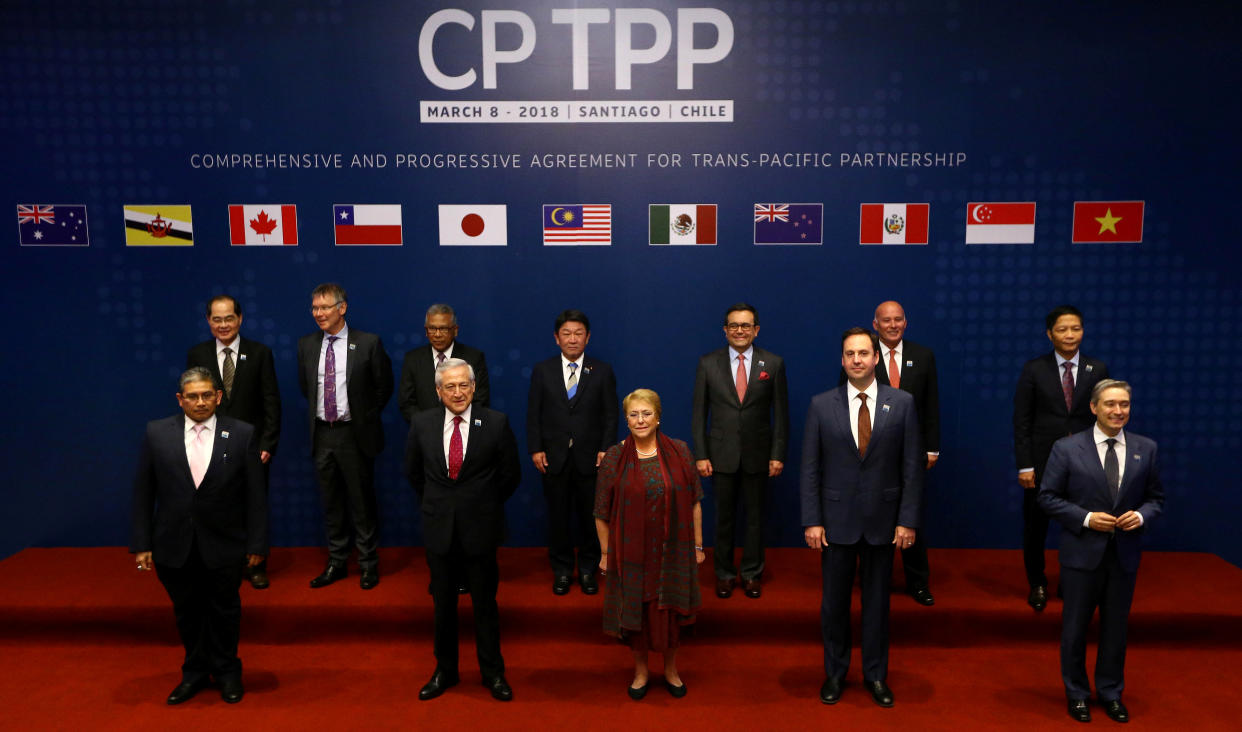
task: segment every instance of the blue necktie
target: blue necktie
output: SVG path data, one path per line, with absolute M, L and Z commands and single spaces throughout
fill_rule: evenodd
M 570 373 L 567 384 L 567 397 L 572 400 L 576 395 L 578 388 L 577 372 L 578 364 L 574 363 L 569 363 Z

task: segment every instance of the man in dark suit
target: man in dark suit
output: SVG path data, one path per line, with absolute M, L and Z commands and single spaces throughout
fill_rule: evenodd
M 702 477 L 711 477 L 716 495 L 716 516 L 714 562 L 717 597 L 729 598 L 740 573 L 734 562 L 735 511 L 739 499 L 744 507 L 745 523 L 740 575 L 745 594 L 753 598 L 760 598 L 762 573 L 764 568 L 763 517 L 766 481 L 781 474 L 788 449 L 788 391 L 783 358 L 752 344 L 760 329 L 756 308 L 746 303 L 730 305 L 725 314 L 723 328 L 729 346 L 702 356 L 698 363 L 693 397 L 692 434 L 697 470 Z
M 233 417 L 249 423 L 254 427 L 258 442 L 260 460 L 264 466 L 265 486 L 270 473 L 270 461 L 276 451 L 280 431 L 281 405 L 272 350 L 264 344 L 241 337 L 242 308 L 232 296 L 216 295 L 207 304 L 207 322 L 214 338 L 191 347 L 187 353 L 186 368 L 201 367 L 208 369 L 216 383 L 223 385 L 223 397 L 216 411 L 219 415 Z M 269 584 L 265 561 L 247 570 L 248 579 L 255 589 L 266 589 Z
M 879 361 L 875 373 L 877 380 L 909 393 L 914 397 L 922 441 L 927 453 L 926 467 L 929 471 L 939 458 L 940 429 L 937 372 L 934 354 L 931 349 L 903 338 L 908 322 L 901 304 L 894 301 L 886 301 L 877 306 L 872 324 L 880 338 Z M 908 592 L 918 603 L 927 606 L 934 605 L 934 598 L 930 591 L 929 578 L 930 573 L 926 540 L 925 526 L 912 545 L 901 550 L 902 560 Z M 839 378 L 839 385 L 846 384 L 847 378 L 843 369 Z
M 850 607 L 856 564 L 861 575 L 863 683 L 879 706 L 893 706 L 893 695 L 887 685 L 889 598 L 894 545 L 904 549 L 916 542 L 926 452 L 922 447 L 913 396 L 875 380 L 879 344 L 876 335 L 861 328 L 852 328 L 843 334 L 842 361 L 849 383 L 813 397 L 808 411 L 803 444 L 800 484 L 801 512 L 805 543 L 820 552 L 823 586 L 821 613 L 826 679 L 819 693 L 823 704 L 837 703 L 851 658 Z
M 520 462 L 516 440 L 505 414 L 472 403 L 475 381 L 472 367 L 462 359 L 452 358 L 437 367 L 435 379 L 444 409 L 419 411 L 412 420 L 405 451 L 405 472 L 421 503 L 424 537 L 434 605 L 434 649 L 437 665 L 432 677 L 419 692 L 420 701 L 435 698 L 459 681 L 458 662 L 457 576 L 465 576 L 472 600 L 478 661 L 484 685 L 497 700 L 510 701 L 514 693 L 504 677 L 504 662 L 501 654 L 497 602 L 498 572 L 496 552 L 504 533 L 504 504 L 520 483 Z
M 131 545 L 139 571 L 155 569 L 173 604 L 177 627 L 185 650 L 181 681 L 166 699 L 171 706 L 189 700 L 214 677 L 226 702 L 235 703 L 243 699 L 242 664 L 237 655 L 241 609 L 239 589 L 245 565 L 256 566 L 267 552 L 267 501 L 259 455 L 259 438 L 252 425 L 215 413 L 223 396 L 208 370 L 195 366 L 181 375 L 177 397 L 182 413 L 148 423 L 134 481 Z
M 528 401 L 527 424 L 528 451 L 536 468 L 543 476 L 544 492 L 548 507 L 549 557 L 554 577 L 553 590 L 556 595 L 568 594 L 575 568 L 575 543 L 577 548 L 576 561 L 582 592 L 592 595 L 598 592 L 596 573 L 601 556 L 593 516 L 596 469 L 606 450 L 615 442 L 619 410 L 615 376 L 609 364 L 583 355 L 590 336 L 590 322 L 585 314 L 577 310 L 565 310 L 555 319 L 554 336 L 560 350 L 559 355 L 539 363 L 532 370 Z
M 1131 389 L 1127 383 L 1106 378 L 1095 385 L 1089 405 L 1096 418 L 1095 427 L 1058 440 L 1053 446 L 1038 492 L 1039 505 L 1063 526 L 1059 555 L 1064 601 L 1060 664 L 1071 717 L 1081 722 L 1091 721 L 1087 700 L 1090 695 L 1085 659 L 1087 630 L 1097 606 L 1100 614 L 1099 640 L 1095 672 L 1097 694 L 1108 716 L 1117 722 L 1129 722 L 1129 714 L 1121 699 L 1128 619 L 1142 548 L 1141 534 L 1162 511 L 1164 500 L 1155 441 L 1123 430 L 1130 417 Z
M 457 341 L 458 323 L 453 308 L 445 304 L 433 304 L 428 308 L 425 318 L 425 330 L 428 344 L 410 351 L 405 354 L 398 393 L 398 403 L 403 417 L 408 424 L 416 412 L 441 407 L 435 384 L 435 368 L 449 358 L 459 358 L 470 364 L 474 370 L 477 384 L 473 404 L 486 407 L 489 403 L 489 381 L 484 352 Z
M 380 413 L 393 393 L 392 364 L 378 335 L 349 328 L 345 321 L 347 298 L 344 287 L 328 282 L 313 289 L 311 312 L 321 331 L 298 339 L 298 379 L 302 394 L 307 398 L 312 452 L 324 508 L 329 557 L 326 569 L 309 583 L 315 588 L 326 586 L 346 576 L 346 564 L 350 550 L 350 529 L 346 518 L 352 521 L 353 543 L 357 547 L 361 589 L 368 590 L 378 585 L 378 521 L 374 479 L 374 461 L 385 445 Z
M 1016 387 L 1013 417 L 1015 452 L 1019 483 L 1023 489 L 1023 544 L 1025 568 L 1030 589 L 1027 602 L 1039 613 L 1046 607 L 1048 597 L 1045 567 L 1045 547 L 1049 518 L 1037 504 L 1037 489 L 1053 445 L 1058 439 L 1088 428 L 1094 421 L 1089 405 L 1092 389 L 1097 382 L 1109 376 L 1104 362 L 1081 355 L 1079 351 L 1084 331 L 1082 313 L 1072 306 L 1064 305 L 1053 309 L 1045 318 L 1046 333 L 1054 348 L 1052 352 L 1028 361 L 1024 366 Z

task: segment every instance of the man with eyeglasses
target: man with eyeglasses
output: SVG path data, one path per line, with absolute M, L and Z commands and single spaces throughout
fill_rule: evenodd
M 489 403 L 489 383 L 485 355 L 480 350 L 456 341 L 459 327 L 453 308 L 446 304 L 432 304 L 426 312 L 424 328 L 428 343 L 407 353 L 404 358 L 398 394 L 398 403 L 403 417 L 408 424 L 417 412 L 442 406 L 436 390 L 435 369 L 450 358 L 465 360 L 473 369 L 475 376 L 474 404 L 486 407 Z
M 307 398 L 312 453 L 323 502 L 329 557 L 325 570 L 309 582 L 312 588 L 323 587 L 347 576 L 346 564 L 350 551 L 350 520 L 361 575 L 360 587 L 367 591 L 379 584 L 377 503 L 374 487 L 374 461 L 385 445 L 380 414 L 394 391 L 391 362 L 378 335 L 349 328 L 344 320 L 348 305 L 345 289 L 336 283 L 324 283 L 312 291 L 311 314 L 321 331 L 299 338 L 297 353 L 300 391 Z
M 214 337 L 190 348 L 186 360 L 186 368 L 201 367 L 209 371 L 216 383 L 221 384 L 223 395 L 217 410 L 218 414 L 239 419 L 252 425 L 257 437 L 260 459 L 264 467 L 265 477 L 270 476 L 270 462 L 276 451 L 279 438 L 281 413 L 280 397 L 272 351 L 264 344 L 241 337 L 242 307 L 232 296 L 221 294 L 211 298 L 207 305 L 207 323 Z M 254 589 L 265 589 L 270 585 L 265 561 L 246 570 L 247 577 Z
M 716 521 L 714 559 L 717 598 L 730 598 L 739 574 L 746 596 L 760 598 L 764 565 L 763 526 L 764 491 L 768 480 L 782 474 L 788 442 L 788 391 L 783 358 L 753 344 L 760 328 L 756 309 L 743 301 L 727 308 L 723 330 L 729 345 L 699 358 L 693 399 L 692 434 L 697 470 L 702 477 L 711 477 L 716 497 Z M 736 505 L 740 499 L 745 513 L 744 539 L 740 567 L 734 563 L 734 533 Z

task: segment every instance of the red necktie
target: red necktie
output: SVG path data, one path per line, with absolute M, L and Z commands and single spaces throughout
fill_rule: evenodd
M 858 422 L 857 426 L 858 436 L 858 447 L 860 457 L 865 457 L 866 452 L 871 436 L 872 429 L 869 410 L 867 403 L 867 395 L 860 392 L 859 397 L 861 403 L 858 415 Z
M 739 401 L 740 402 L 744 401 L 747 385 L 747 379 L 744 364 L 745 358 L 744 354 L 739 354 L 738 359 L 738 366 L 735 378 L 735 385 Z
M 1064 370 L 1062 381 L 1063 392 L 1067 409 L 1067 412 L 1072 411 L 1073 393 L 1075 386 L 1072 371 L 1072 363 L 1067 361 L 1063 364 Z
M 899 388 L 900 382 L 900 376 L 897 362 L 895 357 L 896 351 L 890 348 L 889 355 L 888 371 L 889 381 L 889 385 L 894 388 Z
M 464 453 L 463 440 L 460 429 L 460 426 L 463 421 L 462 417 L 459 415 L 453 418 L 454 426 L 454 431 L 450 441 L 448 461 L 449 477 L 454 480 L 457 479 L 464 460 Z

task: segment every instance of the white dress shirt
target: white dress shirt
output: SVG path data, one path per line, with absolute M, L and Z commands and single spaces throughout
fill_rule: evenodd
M 1064 375 L 1064 364 L 1068 362 L 1072 365 L 1070 370 L 1073 377 L 1075 388 L 1077 389 L 1079 368 L 1080 351 L 1076 352 L 1070 359 L 1063 358 L 1058 352 L 1054 351 L 1057 367 L 1057 371 L 1058 379 L 1063 381 Z
M 332 343 L 335 355 L 337 421 L 347 421 L 351 418 L 347 388 L 348 330 L 348 325 L 343 325 L 340 331 L 336 334 L 337 340 Z M 325 361 L 330 335 L 324 332 L 317 372 L 317 402 L 316 415 L 318 419 L 325 420 L 324 397 L 324 381 Z
M 444 409 L 445 416 L 443 426 L 443 445 L 446 467 L 449 463 L 449 455 L 451 440 L 455 428 L 454 417 L 458 416 L 462 417 L 461 430 L 463 453 L 463 461 L 467 450 L 471 422 L 472 404 L 460 415 L 455 415 L 449 408 Z
M 224 351 L 225 347 L 230 348 L 236 374 L 236 368 L 239 364 L 239 336 L 235 336 L 232 342 L 227 344 L 215 338 L 217 363 L 220 374 L 223 378 L 225 356 Z
M 1118 442 L 1112 447 L 1117 456 L 1119 485 L 1123 482 L 1126 465 L 1126 446 L 1124 430 L 1120 430 L 1114 438 Z M 1097 422 L 1093 427 L 1093 437 L 1102 466 L 1104 466 L 1108 447 L 1106 441 L 1111 438 L 1102 431 Z M 1089 512 L 1084 520 L 1083 527 L 1089 527 L 1090 518 L 1093 512 Z M 1135 511 L 1142 526 L 1143 520 L 1141 513 Z
M 577 360 L 571 361 L 565 357 L 563 353 L 561 354 L 562 366 L 562 379 L 567 392 L 569 388 L 569 378 L 570 374 L 569 363 L 577 364 L 577 380 L 580 385 L 583 377 L 583 368 L 585 353 L 579 356 Z
M 868 387 L 860 392 L 852 383 L 847 382 L 848 405 L 850 412 L 850 427 L 856 446 L 858 446 L 858 421 L 862 400 L 858 399 L 858 394 L 866 394 L 871 426 L 874 427 L 876 411 L 876 399 L 878 391 L 877 381 L 873 378 Z
M 453 350 L 455 346 L 455 340 L 443 351 L 437 351 L 433 346 L 431 349 L 431 356 L 433 367 L 437 367 L 440 363 L 439 354 L 443 352 L 444 360 L 447 360 L 453 358 Z
M 204 453 L 202 457 L 202 464 L 209 468 L 211 455 L 213 451 L 216 428 L 216 415 L 214 414 L 202 423 L 207 428 L 203 431 L 202 446 Z M 184 441 L 188 463 L 193 466 L 195 458 L 194 453 L 199 448 L 196 442 L 197 434 L 194 427 L 199 424 L 187 416 L 184 419 Z

